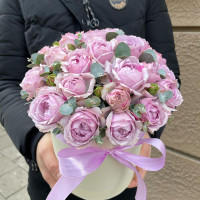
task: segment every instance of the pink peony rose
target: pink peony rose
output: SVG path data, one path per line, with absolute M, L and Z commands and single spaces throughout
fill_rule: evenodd
M 137 58 L 133 56 L 130 57 L 123 60 L 119 58 L 116 58 L 115 62 L 112 64 L 108 62 L 106 62 L 105 69 L 106 72 L 111 75 L 112 78 L 123 86 L 125 86 L 132 90 L 133 91 L 141 91 L 145 86 L 145 84 L 148 78 L 148 72 L 144 65 L 140 64 Z
M 130 47 L 131 51 L 131 56 L 135 56 L 135 57 L 139 58 L 139 57 L 142 53 L 144 51 L 150 47 L 148 42 L 146 40 L 139 37 L 134 36 L 120 35 L 115 39 L 120 43 L 121 42 L 127 43 L 126 44 Z
M 99 37 L 94 37 L 94 38 L 88 41 L 87 45 L 87 49 L 95 61 L 101 64 L 102 65 L 104 65 L 106 61 L 111 61 L 112 57 L 113 59 L 114 53 L 113 46 L 111 42 L 107 42 L 107 41 Z
M 45 86 L 47 87 L 42 87 L 39 91 L 36 98 L 31 102 L 28 113 L 29 117 L 31 117 L 37 128 L 42 132 L 46 132 L 50 131 L 55 127 L 57 123 L 62 117 L 62 116 L 59 111 L 60 106 L 61 106 L 65 101 L 62 96 L 58 93 L 55 87 L 49 87 Z
M 115 112 L 125 111 L 125 110 L 129 109 L 129 104 L 130 106 L 131 99 L 130 95 L 127 91 L 120 87 L 119 87 L 115 89 L 114 89 L 109 93 L 106 95 L 106 100 L 107 102 Z
M 158 72 L 158 69 L 155 65 L 155 63 L 150 63 L 146 64 L 148 63 L 143 63 L 146 68 L 147 68 L 149 76 L 147 82 L 148 83 L 155 83 L 160 80 L 161 80 L 160 74 L 156 73 Z
M 36 67 L 35 67 L 31 69 L 26 72 L 25 76 L 20 85 L 24 91 L 26 91 L 28 94 L 29 95 L 27 99 L 28 101 L 34 97 L 38 88 L 39 88 L 46 85 L 44 81 L 42 80 L 45 78 L 41 77 L 40 78 L 40 74 L 44 73 L 43 67 L 42 66 L 38 67 L 40 66 Z
M 111 112 L 108 116 L 106 120 L 107 129 L 106 130 L 106 134 L 113 145 L 118 145 L 122 146 L 129 145 L 134 146 L 137 142 L 139 137 L 140 131 L 142 127 L 142 123 L 140 121 L 136 121 L 135 117 L 128 111 L 124 112 L 117 113 Z
M 81 146 L 86 144 L 90 142 L 95 136 L 99 134 L 100 119 L 100 115 L 102 115 L 102 114 L 101 110 L 97 107 L 89 109 L 78 107 L 75 112 L 70 118 L 67 124 L 64 129 L 64 139 L 65 139 L 67 143 L 71 144 L 73 146 Z
M 77 73 L 77 74 L 81 73 L 85 73 L 90 72 L 90 67 L 92 63 L 92 61 L 91 57 L 85 49 L 77 49 L 75 50 L 70 52 L 67 57 L 66 60 L 66 62 L 63 62 L 61 67 L 64 72 Z
M 109 32 L 115 32 L 119 30 L 120 29 L 115 29 L 108 28 L 101 30 L 95 29 L 97 30 L 92 30 L 85 32 L 87 33 L 82 34 L 82 40 L 87 43 L 88 41 L 89 40 L 95 37 L 101 38 L 105 40 L 106 40 L 106 34 Z
M 60 89 L 64 96 L 68 99 L 73 96 L 77 98 L 86 98 L 93 93 L 94 86 L 95 82 L 95 79 L 93 75 L 89 73 L 78 74 L 68 73 L 67 74 L 63 73 L 59 73 L 55 79 L 55 83 L 58 88 Z
M 168 91 L 172 91 L 173 95 L 172 98 L 167 101 L 166 100 L 166 105 L 171 108 L 175 108 L 175 107 L 180 105 L 183 101 L 183 98 L 177 86 L 177 81 L 172 80 L 168 79 L 164 79 L 160 81 L 159 80 L 158 84 L 160 88 L 160 90 L 158 90 L 162 93 Z
M 55 62 L 56 61 L 65 61 L 67 56 L 67 55 L 63 49 L 59 46 L 54 46 L 50 48 L 46 53 L 44 59 L 47 65 L 49 66 Z
M 49 51 L 50 47 L 48 46 L 43 47 L 41 50 L 38 51 L 39 54 L 44 54 L 44 55 Z
M 78 37 L 78 36 L 72 33 L 67 33 L 64 35 L 62 35 L 62 37 L 60 41 L 59 40 L 59 44 L 60 46 L 65 48 L 68 49 L 67 45 L 70 44 L 71 44 L 75 45 L 74 40 L 79 38 Z
M 146 109 L 146 113 L 142 114 L 142 116 L 141 118 L 143 122 L 149 122 L 149 129 L 153 134 L 153 132 L 158 130 L 158 129 L 166 124 L 168 119 L 168 114 L 165 110 L 163 105 L 157 100 L 154 98 L 143 98 L 138 102 L 144 105 Z

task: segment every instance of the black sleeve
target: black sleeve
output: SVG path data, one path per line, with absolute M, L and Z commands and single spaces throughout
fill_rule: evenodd
M 173 31 L 171 21 L 168 12 L 167 6 L 165 0 L 147 0 L 146 22 L 146 40 L 150 43 L 151 47 L 163 55 L 163 57 L 167 60 L 167 64 L 169 68 L 173 71 L 180 85 L 180 80 L 179 78 L 180 72 L 178 63 L 175 50 L 175 46 L 174 42 Z M 164 129 L 164 127 L 161 128 L 161 129 L 154 133 L 154 137 L 159 138 L 160 138 L 161 135 Z
M 23 156 L 29 159 L 35 160 L 36 148 L 37 144 L 39 140 L 43 135 L 43 133 L 39 132 L 32 121 L 27 115 L 28 105 L 24 105 L 26 102 L 20 98 L 20 92 L 21 89 L 19 85 L 23 78 L 27 69 L 27 57 L 29 57 L 26 45 L 24 33 L 25 30 L 24 25 L 24 20 L 21 14 L 19 6 L 17 3 L 17 0 L 0 0 L 0 121 L 5 128 L 10 137 L 17 148 Z

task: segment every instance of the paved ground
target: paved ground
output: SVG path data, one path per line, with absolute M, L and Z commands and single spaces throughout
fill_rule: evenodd
M 27 177 L 28 166 L 21 155 L 20 155 L 1 125 L 0 126 L 0 200 L 30 200 L 26 190 L 27 186 Z

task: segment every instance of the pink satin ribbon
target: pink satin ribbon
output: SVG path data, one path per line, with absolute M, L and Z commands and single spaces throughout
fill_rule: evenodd
M 87 175 L 94 171 L 98 169 L 108 155 L 113 157 L 125 166 L 133 170 L 137 177 L 138 186 L 137 187 L 136 200 L 146 200 L 146 186 L 141 176 L 137 170 L 134 165 L 149 171 L 157 171 L 163 168 L 165 164 L 166 152 L 164 143 L 160 139 L 151 138 L 147 139 L 140 139 L 136 146 L 146 143 L 151 145 L 158 149 L 163 155 L 159 158 L 150 158 L 142 156 L 129 153 L 123 150 L 132 147 L 117 147 L 111 150 L 107 149 L 101 149 L 90 147 L 84 149 L 78 150 L 73 147 L 67 148 L 59 151 L 58 156 L 60 172 L 62 176 L 57 182 L 49 194 L 46 200 L 65 200 L 70 193 L 80 184 Z

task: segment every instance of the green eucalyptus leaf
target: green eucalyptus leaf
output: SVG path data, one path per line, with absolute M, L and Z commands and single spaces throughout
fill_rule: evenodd
M 48 75 L 52 72 L 47 72 L 40 74 L 40 77 L 43 77 Z
M 148 53 L 143 52 L 140 56 L 139 58 L 139 62 L 143 62 L 150 63 L 155 62 L 155 61 L 152 55 Z
M 159 69 L 158 72 L 159 75 L 160 73 L 160 77 L 163 79 L 167 78 L 166 77 L 166 71 L 163 69 Z
M 120 42 L 117 46 L 115 50 L 115 57 L 118 58 L 124 59 L 130 56 L 131 54 L 130 48 L 126 43 L 122 42 Z
M 82 38 L 82 34 L 80 33 L 77 34 L 79 40 L 83 39 Z
M 75 97 L 71 97 L 68 101 L 68 104 L 72 106 L 74 109 L 76 106 L 76 98 Z
M 104 75 L 104 71 L 103 67 L 99 64 L 97 63 L 93 63 L 90 68 L 91 73 L 93 74 L 95 78 L 96 78 L 100 77 Z
M 62 71 L 60 67 L 61 67 L 61 63 L 59 61 L 55 61 L 52 65 L 53 65 L 53 73 L 56 75 Z
M 52 132 L 54 135 L 60 134 L 61 132 L 60 128 L 58 127 L 57 127 L 53 129 Z
M 134 108 L 134 109 L 139 111 L 139 112 L 143 114 L 146 113 L 146 109 L 144 105 L 142 104 L 136 104 Z
M 141 118 L 142 114 L 146 113 L 146 109 L 144 105 L 142 104 L 135 104 L 137 105 L 132 105 L 130 106 L 130 110 L 139 118 Z
M 119 34 L 117 35 L 124 35 L 125 34 L 123 30 L 122 32 L 121 28 L 120 30 L 118 30 L 115 32 Z
M 35 53 L 31 55 L 31 60 L 34 64 L 38 65 L 41 64 L 41 63 L 44 59 L 44 54 Z
M 119 34 L 115 32 L 108 32 L 106 35 L 106 41 L 109 41 L 117 37 Z
M 85 101 L 85 106 L 91 108 L 93 107 L 92 99 L 91 98 L 87 98 Z
M 80 40 L 76 39 L 75 38 L 74 42 L 76 46 L 80 44 L 82 42 Z
M 72 44 L 67 44 L 68 49 L 71 50 L 75 50 L 77 48 Z
M 99 97 L 95 96 L 91 97 L 93 98 L 87 98 L 85 102 L 86 107 L 96 107 L 100 106 L 101 102 L 101 99 Z
M 49 67 L 47 66 L 44 67 L 44 72 L 47 73 L 45 72 L 50 72 Z
M 95 143 L 98 145 L 102 145 L 103 144 L 103 140 L 102 139 L 100 136 L 96 136 L 98 137 L 95 137 Z
M 181 88 L 180 87 L 180 85 L 177 81 L 177 89 Z
M 87 47 L 86 44 L 83 44 L 82 47 L 85 48 Z
M 21 90 L 20 93 L 22 99 L 25 99 L 29 96 L 27 92 L 23 90 Z
M 161 93 L 160 94 L 159 92 L 158 97 L 160 101 L 160 102 L 165 103 L 166 102 L 165 95 Z
M 166 91 L 164 94 L 166 101 L 167 101 L 173 97 L 173 92 L 171 91 Z
M 131 111 L 139 118 L 141 118 L 141 113 L 137 110 L 136 110 Z
M 158 85 L 159 84 L 151 83 L 151 87 L 146 90 L 152 95 L 156 95 L 156 94 L 159 90 L 160 89 Z
M 156 53 L 153 49 L 149 49 L 145 51 L 144 52 L 152 55 L 154 59 L 155 63 L 157 59 L 157 57 Z
M 27 65 L 27 68 L 32 68 L 38 65 L 32 63 L 32 64 Z
M 58 41 L 54 41 L 56 42 L 53 42 L 53 46 L 59 46 L 59 42 Z
M 93 98 L 92 96 L 92 101 L 95 103 L 92 103 L 96 106 L 99 106 L 101 102 L 101 99 L 99 97 L 95 96 Z
M 74 110 L 73 106 L 72 106 L 68 104 L 66 104 L 64 103 L 60 108 L 60 110 L 59 110 L 62 115 L 68 115 L 72 114 Z
M 167 91 L 163 93 L 159 93 L 158 98 L 159 96 L 159 100 L 163 103 L 164 103 L 173 97 L 173 95 L 172 91 Z
M 81 42 L 75 47 L 80 48 L 85 44 L 85 42 Z

